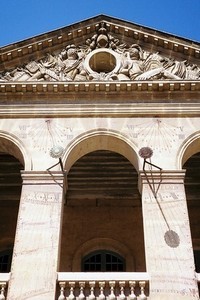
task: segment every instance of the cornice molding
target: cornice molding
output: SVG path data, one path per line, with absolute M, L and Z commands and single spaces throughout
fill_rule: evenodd
M 52 185 L 59 184 L 63 184 L 63 181 L 66 175 L 64 172 L 56 171 L 52 172 L 44 171 L 21 171 L 21 176 L 23 181 L 23 185 L 36 184 L 40 184 L 49 185 L 54 184 Z
M 142 189 L 145 183 L 146 184 L 154 184 L 158 185 L 163 184 L 161 185 L 168 184 L 173 184 L 171 185 L 178 184 L 184 184 L 184 182 L 186 170 L 163 170 L 159 171 L 155 170 L 149 171 L 144 172 L 144 170 L 140 170 L 138 176 L 138 188 L 141 194 L 142 194 Z
M 162 171 L 154 170 L 144 172 L 144 170 L 140 170 L 139 172 L 139 176 L 142 181 L 146 183 L 147 183 L 146 176 L 150 177 L 149 178 L 150 183 L 151 182 L 153 177 L 153 181 L 156 183 L 160 182 L 161 177 L 162 179 L 162 183 L 172 183 L 170 182 L 177 183 L 181 183 L 184 181 L 185 177 L 186 170 L 184 169 L 180 170 L 160 170 Z
M 142 81 L 106 81 L 68 82 L 26 82 L 28 81 L 20 82 L 0 82 L 0 95 L 4 93 L 45 93 L 56 94 L 60 92 L 74 92 L 105 92 L 132 92 L 136 91 L 139 92 L 146 91 L 150 92 L 155 91 L 200 91 L 200 80 L 193 80 L 195 81 L 187 80 L 178 80 L 176 81 L 172 80 L 158 81 L 144 80 Z
M 20 118 L 31 117 L 88 117 L 104 116 L 108 117 L 159 116 L 178 116 L 182 117 L 186 116 L 195 117 L 200 116 L 200 81 L 138 81 L 116 82 L 95 82 L 76 82 L 71 83 L 67 82 L 49 82 L 45 83 L 39 82 L 22 82 L 0 83 L 0 114 L 1 118 L 10 117 Z

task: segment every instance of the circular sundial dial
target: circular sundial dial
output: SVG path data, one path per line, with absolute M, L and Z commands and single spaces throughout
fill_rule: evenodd
M 173 230 L 169 230 L 165 232 L 164 238 L 166 243 L 169 247 L 174 248 L 178 247 L 180 243 L 180 239 L 178 234 L 174 231 Z
M 158 118 L 153 118 L 149 120 L 148 121 L 139 123 L 140 124 L 135 124 L 133 128 L 129 129 L 134 133 L 136 137 L 140 139 L 140 144 L 145 144 L 157 151 L 165 151 L 170 152 L 172 149 L 174 144 L 179 140 L 184 138 L 183 126 L 178 126 L 171 123 L 170 120 L 165 120 Z
M 52 145 L 62 145 L 68 134 L 70 130 L 71 131 L 69 126 L 64 127 L 63 125 L 58 123 L 54 120 L 50 119 L 45 119 L 47 120 L 42 120 L 37 122 L 33 128 L 29 133 L 34 143 L 34 147 L 46 153 L 50 151 L 50 154 L 53 158 L 54 153 L 59 151 L 58 147 L 56 148 Z

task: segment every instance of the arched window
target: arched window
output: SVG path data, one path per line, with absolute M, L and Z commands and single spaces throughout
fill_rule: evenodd
M 85 272 L 121 272 L 125 271 L 125 261 L 123 257 L 122 257 L 118 254 L 117 253 L 105 250 L 100 250 L 102 251 L 96 251 L 89 254 L 83 258 L 82 263 L 82 271 Z
M 10 272 L 11 264 L 12 256 L 12 252 L 14 252 L 10 249 L 8 250 L 7 250 L 0 252 L 0 273 L 6 273 Z

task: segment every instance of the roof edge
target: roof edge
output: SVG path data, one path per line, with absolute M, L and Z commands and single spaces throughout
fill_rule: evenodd
M 0 53 L 8 50 L 12 47 L 17 47 L 17 48 L 21 46 L 25 43 L 29 43 L 29 41 L 43 39 L 45 36 L 50 35 L 54 35 L 54 34 L 67 29 L 75 30 L 76 28 L 82 26 L 80 25 L 87 22 L 91 22 L 93 21 L 95 23 L 105 21 L 112 22 L 116 22 L 123 23 L 122 25 L 126 24 L 130 26 L 134 26 L 139 27 L 141 31 L 142 30 L 151 31 L 158 34 L 172 38 L 184 41 L 187 43 L 191 44 L 191 43 L 197 46 L 200 46 L 200 42 L 177 35 L 167 32 L 151 27 L 137 23 L 131 22 L 133 21 L 123 19 L 116 17 L 103 14 L 99 14 L 99 15 L 92 16 L 92 17 L 81 20 L 65 26 L 60 27 L 56 29 L 51 30 L 22 40 L 0 47 Z

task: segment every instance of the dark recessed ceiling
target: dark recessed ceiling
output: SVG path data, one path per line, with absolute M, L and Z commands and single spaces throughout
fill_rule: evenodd
M 109 151 L 100 150 L 88 154 L 79 159 L 71 168 L 68 175 L 68 183 L 67 200 L 68 204 L 80 199 L 89 200 L 97 200 L 102 203 L 109 205 L 114 201 L 121 205 L 120 200 L 127 204 L 130 200 L 137 201 L 141 198 L 138 189 L 137 172 L 131 163 L 123 156 L 117 153 Z

